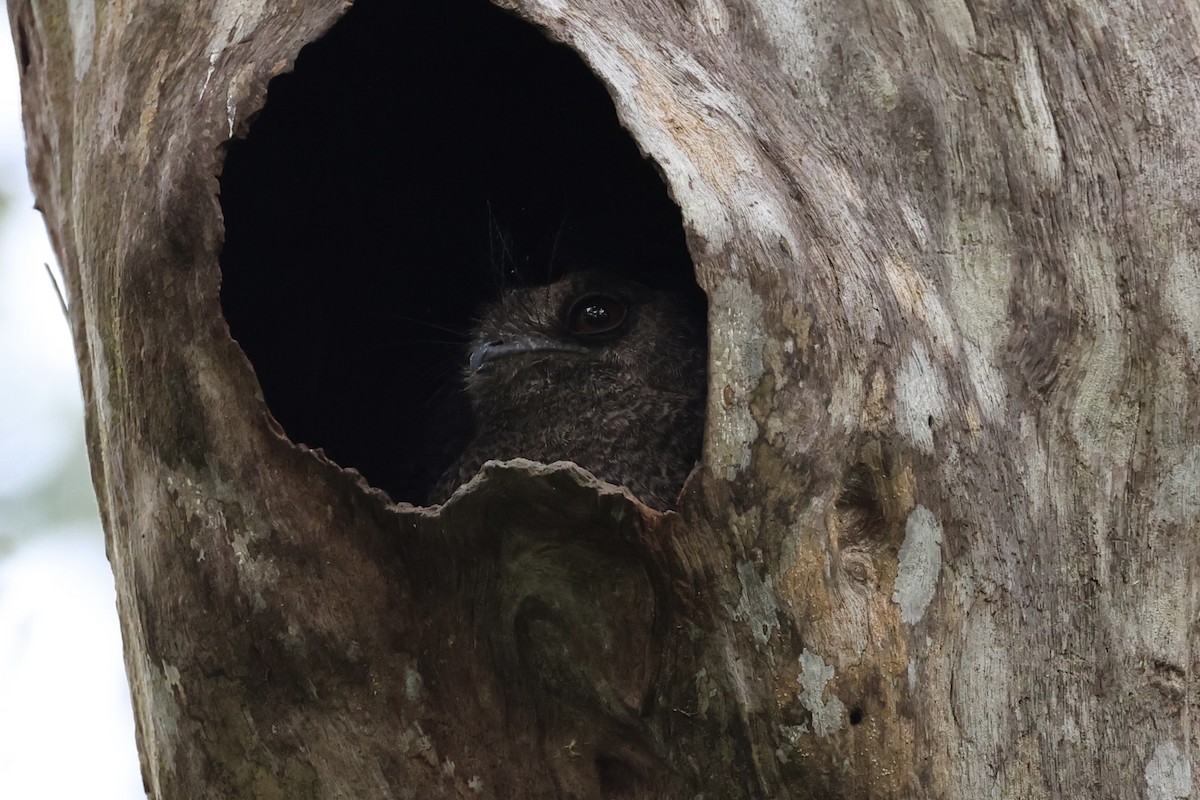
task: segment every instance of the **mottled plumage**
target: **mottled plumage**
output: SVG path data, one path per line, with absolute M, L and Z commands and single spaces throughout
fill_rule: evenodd
M 443 502 L 457 486 L 472 478 L 486 460 L 522 457 L 542 462 L 570 460 L 609 482 L 626 486 L 648 505 L 671 508 L 686 477 L 700 455 L 704 414 L 706 350 L 703 311 L 672 293 L 661 292 L 606 273 L 580 271 L 547 286 L 512 290 L 486 309 L 473 333 L 464 386 L 471 402 L 475 432 L 471 441 L 431 494 L 433 502 Z

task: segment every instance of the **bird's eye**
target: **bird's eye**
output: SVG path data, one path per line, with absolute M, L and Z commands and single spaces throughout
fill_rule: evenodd
M 618 330 L 625 321 L 628 309 L 625 302 L 613 296 L 600 294 L 590 294 L 579 299 L 570 308 L 566 317 L 567 328 L 574 335 L 589 337 L 612 333 Z

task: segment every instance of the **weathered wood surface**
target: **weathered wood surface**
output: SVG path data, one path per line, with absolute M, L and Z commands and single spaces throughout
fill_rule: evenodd
M 88 413 L 89 448 L 118 588 L 145 777 L 152 797 L 509 797 L 1184 798 L 1194 794 L 1200 484 L 1199 6 L 1194 2 L 924 2 L 514 1 L 509 5 L 578 51 L 610 89 L 625 124 L 660 167 L 685 216 L 699 279 L 711 299 L 711 384 L 704 468 L 690 482 L 679 515 L 658 516 L 569 468 L 498 468 L 440 513 L 394 506 L 315 454 L 294 448 L 273 425 L 218 310 L 220 215 L 215 191 L 223 144 L 263 102 L 266 82 L 336 19 L 341 3 L 98 4 L 8 0 L 21 66 L 31 176 L 64 269 Z

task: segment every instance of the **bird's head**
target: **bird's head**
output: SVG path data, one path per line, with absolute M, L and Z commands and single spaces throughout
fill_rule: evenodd
M 705 354 L 702 313 L 675 294 L 659 291 L 608 273 L 578 271 L 547 286 L 511 290 L 485 309 L 474 331 L 466 372 L 466 385 L 475 407 L 490 410 L 543 403 L 550 399 L 598 401 L 632 391 L 693 391 L 694 376 L 703 370 Z

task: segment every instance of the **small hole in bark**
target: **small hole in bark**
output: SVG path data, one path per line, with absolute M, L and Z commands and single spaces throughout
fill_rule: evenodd
M 855 707 L 849 713 L 849 721 L 852 726 L 855 726 L 861 723 L 864 717 L 864 713 L 861 708 Z
M 457 383 L 464 361 L 466 333 L 478 306 L 506 285 L 544 282 L 576 267 L 600 267 L 658 287 L 696 286 L 678 211 L 656 170 L 618 122 L 610 96 L 574 51 L 552 42 L 533 26 L 483 0 L 356 1 L 326 36 L 303 49 L 293 71 L 271 81 L 266 102 L 244 139 L 231 142 L 220 182 L 226 235 L 222 257 L 222 305 L 232 333 L 251 361 L 271 411 L 292 440 L 322 449 L 342 466 L 354 467 L 397 500 L 421 502 L 469 436 L 468 409 Z

